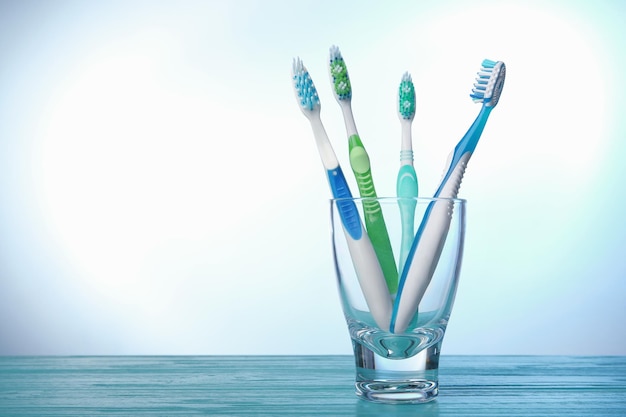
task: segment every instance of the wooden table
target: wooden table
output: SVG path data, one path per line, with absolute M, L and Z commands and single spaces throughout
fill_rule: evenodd
M 351 356 L 166 356 L 0 357 L 0 416 L 197 416 L 297 416 L 318 415 L 341 416 L 555 416 L 626 416 L 626 357 L 500 356 L 444 356 L 440 359 L 440 395 L 436 401 L 421 405 L 381 405 L 358 400 L 353 389 L 354 367 Z

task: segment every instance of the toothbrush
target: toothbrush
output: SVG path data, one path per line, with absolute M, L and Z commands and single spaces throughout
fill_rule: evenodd
M 415 237 L 400 279 L 398 294 L 395 301 L 390 328 L 391 333 L 402 333 L 407 327 L 416 314 L 420 302 L 430 282 L 445 243 L 445 237 L 450 226 L 452 210 L 452 201 L 432 201 L 427 208 Z M 483 60 L 470 96 L 474 102 L 483 103 L 480 112 L 468 131 L 458 143 L 448 159 L 448 165 L 434 198 L 456 198 L 467 164 L 475 149 L 491 112 L 498 102 L 501 94 L 506 74 L 505 64 L 500 61 Z
M 350 190 L 321 120 L 321 106 L 316 89 L 308 71 L 301 60 L 298 58 L 293 60 L 292 77 L 297 101 L 303 113 L 310 121 L 322 163 L 327 172 L 327 176 L 333 197 L 337 199 L 337 205 L 348 246 L 359 282 L 366 302 L 375 321 L 381 329 L 387 331 L 389 328 L 392 306 L 384 276 L 372 244 L 362 223 L 355 203 L 351 200 L 352 196 Z
M 355 176 L 361 197 L 364 198 L 363 203 L 366 228 L 372 241 L 378 259 L 381 265 L 388 287 L 388 292 L 392 295 L 397 292 L 398 282 L 398 272 L 388 233 L 380 205 L 375 199 L 376 193 L 372 177 L 369 157 L 358 134 L 351 107 L 352 89 L 346 66 L 338 46 L 331 46 L 329 56 L 329 73 L 335 97 L 341 108 L 348 137 L 350 163 Z
M 416 204 L 414 198 L 418 196 L 418 183 L 416 173 L 413 164 L 413 157 L 411 127 L 415 113 L 416 103 L 415 91 L 411 76 L 408 72 L 404 73 L 398 91 L 398 113 L 401 125 L 401 136 L 400 167 L 397 178 L 396 191 L 399 198 L 399 205 L 401 217 L 402 232 L 401 243 L 401 248 L 398 266 L 398 271 L 402 271 L 413 241 L 414 233 L 414 220 Z

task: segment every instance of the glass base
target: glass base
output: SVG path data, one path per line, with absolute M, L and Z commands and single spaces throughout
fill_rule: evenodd
M 356 364 L 356 395 L 360 398 L 368 401 L 391 404 L 410 404 L 430 402 L 438 396 L 438 368 L 440 344 L 426 348 L 417 354 L 407 358 L 397 359 L 389 359 L 376 354 L 367 347 L 353 341 Z
M 434 400 L 438 395 L 438 384 L 436 381 L 422 380 L 406 380 L 404 381 L 363 381 L 355 383 L 356 391 L 356 395 L 361 398 L 369 401 L 390 404 L 404 404 L 425 403 Z

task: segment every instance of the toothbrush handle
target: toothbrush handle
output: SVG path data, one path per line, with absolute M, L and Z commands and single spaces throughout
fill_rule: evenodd
M 375 200 L 376 193 L 371 172 L 369 157 L 358 135 L 354 134 L 349 137 L 350 163 L 356 178 L 357 183 L 361 197 L 366 198 L 371 198 L 371 200 L 364 200 L 363 204 L 365 219 L 365 224 L 383 271 L 390 295 L 397 293 L 398 279 L 398 273 L 392 248 L 388 233 L 379 202 Z
M 390 327 L 391 332 L 402 333 L 417 313 L 418 306 L 431 280 L 442 250 L 450 224 L 452 209 L 452 202 L 438 200 L 430 203 L 423 218 L 415 237 L 400 279 L 399 290 L 394 305 Z M 435 194 L 434 198 L 456 198 L 468 162 L 476 147 L 493 107 L 483 105 L 478 115 L 468 130 L 448 158 L 447 169 Z
M 418 230 L 419 238 L 419 245 L 412 249 L 411 265 L 407 265 L 409 269 L 403 281 L 401 279 L 401 293 L 397 298 L 391 325 L 391 332 L 402 334 L 417 313 L 419 304 L 429 284 L 441 254 L 450 223 L 450 203 L 443 201 L 435 201 L 430 204 L 426 211 L 427 222 L 423 223 L 424 227 Z
M 398 271 L 402 271 L 414 238 L 414 224 L 415 210 L 417 202 L 413 199 L 418 196 L 418 185 L 416 173 L 413 166 L 407 164 L 400 167 L 397 179 L 397 195 L 400 199 L 398 202 L 400 211 L 402 235 L 401 240 L 401 249 L 398 266 Z
M 419 304 L 432 278 L 442 252 L 450 225 L 453 207 L 453 202 L 448 200 L 438 200 L 430 203 L 414 239 L 409 255 L 410 264 L 405 265 L 400 281 L 399 293 L 396 299 L 390 327 L 393 333 L 402 333 L 413 319 L 418 309 Z M 456 198 L 467 164 L 471 156 L 471 152 L 467 152 L 459 158 L 457 163 L 449 169 L 436 197 L 442 198 Z
M 364 229 L 355 203 L 351 200 L 352 196 L 340 166 L 327 171 L 328 179 L 334 198 L 339 199 L 346 198 L 336 202 L 351 257 L 365 300 L 376 323 L 383 330 L 388 331 L 391 317 L 392 306 L 384 276 L 373 246 L 371 241 Z

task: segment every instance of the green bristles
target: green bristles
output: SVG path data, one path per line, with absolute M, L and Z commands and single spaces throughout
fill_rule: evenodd
M 351 99 L 351 86 L 346 65 L 338 48 L 336 46 L 331 48 L 330 53 L 330 73 L 332 77 L 334 90 L 340 100 L 344 100 Z
M 398 93 L 399 105 L 398 110 L 403 119 L 412 119 L 415 113 L 416 103 L 415 91 L 413 83 L 411 77 L 408 72 L 403 75 L 403 77 L 399 87 L 399 95 Z

